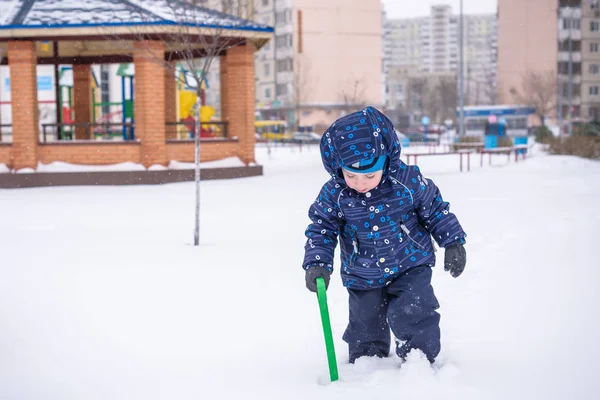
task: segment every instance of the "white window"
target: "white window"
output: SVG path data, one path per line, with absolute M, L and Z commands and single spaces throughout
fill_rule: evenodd
M 563 21 L 563 29 L 568 30 L 568 29 L 579 30 L 580 28 L 580 20 L 575 18 L 564 18 Z
M 598 52 L 599 50 L 599 43 L 597 42 L 593 42 L 591 43 L 590 44 L 590 52 Z
M 598 96 L 599 92 L 599 87 L 597 86 L 590 86 L 589 89 L 589 95 L 592 96 Z
M 276 92 L 277 96 L 283 96 L 287 95 L 288 91 L 287 88 L 288 90 L 287 84 L 277 84 L 276 88 Z
M 275 40 L 277 49 L 288 48 L 292 47 L 292 35 L 290 34 L 282 34 L 284 35 L 276 36 Z
M 598 75 L 600 72 L 600 65 L 598 64 L 590 64 L 589 67 L 589 73 L 593 75 Z
M 293 60 L 290 58 L 289 58 L 281 60 L 277 60 L 276 65 L 276 72 L 287 72 L 292 71 L 293 67 Z
M 264 76 L 267 77 L 270 75 L 270 65 L 269 63 L 265 63 L 264 66 Z
M 271 89 L 269 88 L 265 88 L 264 94 L 265 92 L 265 98 L 269 99 L 270 97 L 271 99 Z
M 590 31 L 595 32 L 600 31 L 600 21 L 591 21 L 590 24 Z

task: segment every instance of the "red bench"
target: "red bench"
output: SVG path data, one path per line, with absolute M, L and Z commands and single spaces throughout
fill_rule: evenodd
M 434 156 L 447 155 L 459 155 L 459 161 L 460 171 L 463 172 L 463 154 L 466 159 L 466 163 L 467 171 L 470 171 L 470 154 L 477 152 L 473 149 L 462 149 L 464 150 L 459 150 L 452 152 L 434 153 L 412 154 L 404 154 L 407 158 L 407 163 L 410 164 L 411 157 L 414 157 L 414 164 L 412 165 L 417 165 L 418 161 L 418 157 Z

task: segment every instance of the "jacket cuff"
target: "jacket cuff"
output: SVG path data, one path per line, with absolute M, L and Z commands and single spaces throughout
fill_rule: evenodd
M 312 267 L 320 267 L 326 269 L 330 274 L 333 273 L 333 267 L 331 264 L 319 263 L 312 263 L 305 266 L 304 265 L 304 270 L 307 270 Z
M 466 242 L 465 238 L 463 237 L 460 238 L 445 245 L 444 248 L 448 248 L 453 247 L 460 245 L 464 245 Z

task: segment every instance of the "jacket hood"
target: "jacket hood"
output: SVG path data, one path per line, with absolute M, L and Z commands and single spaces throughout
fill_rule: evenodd
M 320 147 L 323 164 L 328 173 L 336 180 L 343 180 L 340 168 L 360 162 L 369 162 L 383 155 L 388 156 L 388 162 L 383 171 L 384 178 L 389 174 L 394 174 L 400 166 L 400 155 L 401 147 L 393 124 L 384 114 L 375 108 L 370 106 L 340 118 L 331 125 L 324 134 L 321 140 Z

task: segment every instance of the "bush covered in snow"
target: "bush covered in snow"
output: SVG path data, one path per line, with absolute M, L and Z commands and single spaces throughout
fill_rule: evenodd
M 564 155 L 571 155 L 594 159 L 600 159 L 600 136 L 584 135 L 577 135 L 575 134 L 571 136 L 560 138 L 552 138 L 549 142 L 549 150 L 551 154 Z

